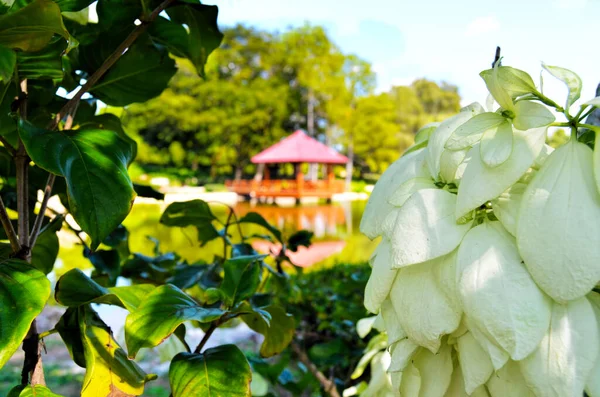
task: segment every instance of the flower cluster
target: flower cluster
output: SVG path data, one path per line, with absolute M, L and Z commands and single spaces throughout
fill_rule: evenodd
M 583 105 L 575 117 L 568 112 L 581 93 L 581 80 L 567 69 L 543 65 L 548 72 L 566 83 L 570 91 L 564 108 L 539 92 L 530 76 L 521 70 L 499 65 L 480 73 L 499 109 L 489 102 L 487 111 L 475 102 L 441 123 L 424 127 L 415 138 L 416 144 L 387 169 L 374 188 L 361 223 L 361 231 L 370 238 L 382 238 L 371 260 L 372 273 L 366 288 L 364 302 L 368 310 L 379 315 L 374 320 L 387 334 L 387 350 L 374 355 L 371 382 L 361 396 L 444 397 L 464 396 L 519 397 L 581 397 L 585 391 L 591 397 L 600 397 L 600 295 L 595 289 L 600 278 L 600 149 L 593 150 L 577 139 L 578 132 L 596 128 L 581 121 L 600 101 L 599 97 Z M 571 127 L 571 139 L 555 151 L 545 143 L 550 125 Z M 557 122 L 547 106 L 564 115 L 566 122 Z

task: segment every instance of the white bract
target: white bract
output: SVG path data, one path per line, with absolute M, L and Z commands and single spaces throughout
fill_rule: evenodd
M 373 270 L 365 291 L 365 307 L 379 316 L 359 323 L 362 334 L 375 323 L 386 331 L 371 344 L 352 377 L 359 376 L 374 356 L 378 359 L 367 395 L 414 397 L 583 397 L 584 389 L 589 397 L 600 397 L 600 264 L 600 143 L 590 150 L 591 133 L 578 134 L 580 127 L 598 133 L 600 129 L 582 121 L 591 107 L 600 107 L 600 97 L 586 102 L 578 112 L 569 112 L 581 94 L 581 81 L 576 74 L 564 68 L 544 65 L 545 70 L 566 84 L 568 91 L 564 106 L 545 96 L 526 72 L 497 64 L 481 74 L 491 95 L 486 112 L 477 102 L 438 124 L 421 128 L 413 146 L 382 175 L 374 190 L 361 221 L 361 230 L 370 238 L 383 237 L 371 262 Z M 546 144 L 548 126 L 556 119 L 548 107 L 563 114 L 572 130 L 570 141 L 555 150 Z M 387 346 L 390 359 L 382 373 L 381 351 Z
M 517 229 L 517 243 L 528 270 L 542 290 L 559 302 L 565 302 L 585 296 L 596 284 L 600 279 L 600 195 L 595 185 L 592 168 L 592 150 L 585 145 L 574 140 L 570 141 L 552 153 L 529 184 L 523 195 L 519 215 Z
M 507 352 L 513 360 L 522 360 L 535 349 L 546 332 L 550 321 L 551 300 L 541 292 L 522 263 L 514 239 L 499 222 L 486 222 L 470 230 L 465 237 L 459 249 L 457 260 L 457 275 L 460 294 L 466 315 L 472 320 L 474 324 Z

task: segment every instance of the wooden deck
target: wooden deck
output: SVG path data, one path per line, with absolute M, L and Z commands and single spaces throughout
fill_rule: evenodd
M 264 180 L 260 181 L 250 180 L 240 180 L 238 181 L 226 181 L 226 185 L 230 191 L 235 192 L 241 195 L 246 195 L 259 198 L 264 197 L 290 197 L 297 198 L 307 197 L 330 198 L 335 194 L 345 192 L 345 183 L 341 180 L 325 180 L 309 181 L 283 180 Z

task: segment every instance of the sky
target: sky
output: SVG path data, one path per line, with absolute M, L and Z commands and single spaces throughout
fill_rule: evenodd
M 418 78 L 424 77 L 438 82 L 445 81 L 458 86 L 464 106 L 476 100 L 484 105 L 487 95 L 485 86 L 478 73 L 491 66 L 497 44 L 502 48 L 503 64 L 525 70 L 538 82 L 540 78 L 541 62 L 570 69 L 579 74 L 583 81 L 582 100 L 592 99 L 600 79 L 600 50 L 598 43 L 600 20 L 600 0 L 506 0 L 500 1 L 478 0 L 372 0 L 368 1 L 344 0 L 212 0 L 203 3 L 219 5 L 219 25 L 226 26 L 242 23 L 273 31 L 284 31 L 289 27 L 300 26 L 307 22 L 325 27 L 333 40 L 345 53 L 353 53 L 371 62 L 376 73 L 378 91 L 385 91 L 394 85 L 406 85 Z M 566 97 L 566 88 L 546 72 L 543 76 L 544 93 L 561 104 Z

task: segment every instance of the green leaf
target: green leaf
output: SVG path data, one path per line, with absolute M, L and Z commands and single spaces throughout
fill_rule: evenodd
M 209 267 L 208 265 L 189 265 L 183 264 L 176 267 L 173 276 L 167 279 L 167 283 L 173 284 L 179 288 L 183 289 L 187 289 L 192 287 L 198 283 L 203 276 L 205 271 L 207 271 Z
M 176 71 L 174 60 L 170 58 L 166 50 L 157 48 L 150 40 L 146 34 L 140 37 L 114 65 L 108 70 L 93 88 L 91 93 L 99 99 L 111 106 L 125 106 L 135 102 L 144 102 L 159 95 L 167 86 L 169 81 Z M 123 39 L 120 35 L 113 37 L 102 35 L 94 43 L 80 47 L 80 60 L 82 68 L 90 74 L 96 71 L 107 57 L 114 51 Z
M 80 124 L 80 129 L 97 129 L 114 131 L 116 133 L 132 147 L 132 154 L 129 160 L 128 165 L 137 157 L 137 142 L 127 135 L 123 128 L 119 117 L 111 113 L 107 113 L 99 115 L 94 115 L 92 111 L 91 117 L 84 122 Z M 78 109 L 78 114 L 82 110 Z
M 112 29 L 122 29 L 125 27 L 129 27 L 133 28 L 133 23 L 135 19 L 141 16 L 142 12 L 142 7 L 141 0 L 99 0 L 97 4 L 97 12 L 99 24 L 103 28 L 107 30 Z M 118 9 L 118 13 L 114 11 Z
M 243 353 L 234 345 L 222 345 L 215 348 L 207 349 L 203 354 L 181 353 L 173 358 L 169 370 L 169 379 L 173 397 L 186 397 L 190 396 L 201 397 L 217 396 L 222 397 L 251 397 L 250 385 L 252 374 L 249 363 Z
M 138 284 L 130 286 L 105 288 L 97 283 L 87 276 L 79 269 L 72 269 L 66 273 L 58 280 L 55 290 L 55 298 L 57 302 L 65 306 L 72 307 L 76 307 L 90 303 L 101 303 L 115 305 L 122 307 L 131 312 L 137 309 L 144 298 L 157 287 L 150 284 Z
M 262 270 L 259 262 L 268 255 L 260 255 L 258 256 L 241 256 L 227 260 L 224 264 L 224 279 L 220 289 L 224 295 L 224 299 L 227 305 L 231 306 L 240 301 L 250 298 L 259 286 L 261 280 Z
M 54 394 L 51 390 L 44 386 L 40 385 L 35 385 L 33 386 L 29 385 L 25 386 L 21 385 L 15 387 L 9 392 L 7 397 L 63 397 L 62 395 Z
M 4 46 L 0 45 L 0 82 L 9 82 L 13 75 L 16 63 L 16 55 L 15 51 Z
M 109 286 L 114 286 L 121 271 L 120 264 L 120 257 L 118 251 L 114 250 L 98 250 L 91 253 L 87 247 L 84 251 L 84 256 L 88 258 L 94 267 L 95 269 L 92 276 L 107 276 L 108 278 L 107 282 Z
M 58 4 L 60 8 L 61 12 L 76 12 L 82 10 L 92 4 L 96 0 L 53 0 Z
M 204 201 L 200 199 L 183 202 L 176 202 L 169 205 L 163 213 L 160 219 L 160 223 L 169 226 L 185 227 L 188 226 L 201 226 L 211 222 L 217 219 L 213 214 L 208 204 Z
M 547 71 L 553 76 L 560 80 L 566 84 L 568 89 L 568 94 L 565 107 L 567 109 L 576 101 L 580 98 L 582 87 L 582 82 L 580 77 L 575 73 L 567 69 L 560 67 L 556 66 L 552 66 L 542 63 L 543 68 Z
M 135 362 L 128 359 L 126 354 L 113 337 L 110 329 L 88 305 L 70 311 L 71 320 L 68 328 L 62 330 L 61 336 L 67 335 L 67 347 L 74 342 L 76 343 L 78 355 L 73 357 L 76 361 L 81 359 L 83 355 L 86 372 L 81 393 L 81 397 L 97 397 L 100 390 L 106 390 L 109 395 L 120 396 L 141 395 L 144 390 L 144 385 L 147 381 L 156 379 L 156 375 L 147 375 Z M 64 333 L 68 329 L 70 333 Z
M 156 190 L 152 187 L 148 185 L 143 185 L 134 183 L 133 186 L 136 193 L 139 197 L 153 198 L 157 200 L 164 200 L 164 194 Z
M 32 251 L 32 264 L 41 271 L 47 274 L 51 272 L 54 266 L 59 250 L 59 240 L 56 232 L 61 229 L 63 217 L 61 216 L 53 220 L 41 233 L 38 237 L 35 245 Z
M 211 52 L 220 46 L 223 36 L 217 27 L 218 7 L 209 5 L 178 3 L 183 5 L 177 6 L 167 9 L 167 13 L 173 22 L 184 25 L 188 27 L 188 31 L 184 30 L 185 37 L 181 35 L 181 30 L 172 29 L 164 30 L 162 35 L 163 41 L 169 49 L 174 48 L 175 52 L 183 52 L 184 55 L 191 60 L 200 76 L 204 76 L 204 67 Z M 181 48 L 184 46 L 188 48 Z
M 213 214 L 208 204 L 202 200 L 192 200 L 185 202 L 176 202 L 169 205 L 163 213 L 160 219 L 160 223 L 169 226 L 185 227 L 190 226 L 196 226 L 198 233 L 198 239 L 203 245 L 221 236 L 212 223 L 216 218 Z
M 12 105 L 17 95 L 15 84 L 6 83 L 0 82 L 0 136 L 4 137 L 9 143 L 16 147 L 18 143 L 17 124 L 15 119 L 11 117 Z
M 201 306 L 193 299 L 178 288 L 168 284 L 156 288 L 153 292 L 148 295 L 137 309 L 127 316 L 125 327 L 125 338 L 130 357 L 134 358 L 139 350 L 144 347 L 155 347 L 175 331 L 178 326 L 185 321 L 195 320 L 204 323 L 210 322 L 222 316 L 224 312 L 217 308 L 206 308 Z
M 280 231 L 265 220 L 263 216 L 255 212 L 249 212 L 239 220 L 239 223 L 248 223 L 255 224 L 261 226 L 265 228 L 276 237 L 279 242 L 283 242 L 282 239 L 281 231 Z
M 535 83 L 529 74 L 524 71 L 515 68 L 504 66 L 499 66 L 497 69 L 497 79 L 498 83 L 513 99 L 518 96 L 534 92 L 536 91 Z M 493 77 L 493 69 L 489 69 L 480 73 L 480 76 L 486 81 L 486 85 Z
M 261 357 L 270 357 L 280 353 L 290 344 L 293 338 L 295 330 L 295 322 L 293 317 L 285 312 L 283 308 L 279 306 L 270 306 L 263 309 L 271 315 L 271 327 L 261 315 L 255 313 L 241 316 L 242 320 L 252 329 L 257 332 L 262 334 L 265 338 L 260 350 Z
M 10 259 L 0 262 L 0 309 L 0 355 L 0 369 L 7 362 L 20 345 L 27 333 L 32 322 L 42 311 L 50 294 L 50 283 L 45 275 L 27 262 L 15 259 Z
M 54 34 L 60 35 L 70 42 L 70 48 L 76 45 L 63 24 L 59 6 L 51 0 L 36 0 L 26 6 L 10 14 L 0 15 L 0 45 L 13 49 L 18 49 L 24 51 L 38 51 L 43 49 L 50 41 Z
M 71 212 L 76 221 L 92 240 L 91 248 L 95 249 L 125 218 L 130 211 L 135 195 L 126 167 L 132 156 L 132 146 L 115 132 L 106 130 L 75 130 L 49 131 L 37 128 L 25 121 L 21 121 L 19 130 L 21 138 L 29 155 L 36 164 L 47 171 L 65 177 Z
M 314 235 L 314 233 L 310 231 L 306 230 L 300 230 L 292 235 L 288 240 L 288 249 L 295 253 L 300 246 L 309 247 L 311 244 L 311 240 Z
M 47 79 L 59 81 L 63 79 L 63 66 L 62 57 L 67 48 L 68 43 L 60 37 L 51 40 L 49 44 L 41 50 L 33 52 L 17 52 L 17 66 L 19 78 L 36 79 Z

